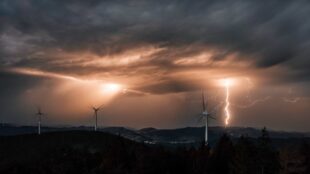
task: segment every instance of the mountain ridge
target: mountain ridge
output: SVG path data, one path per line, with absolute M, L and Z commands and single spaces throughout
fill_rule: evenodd
M 204 139 L 204 127 L 187 127 L 172 129 L 160 129 L 149 127 L 148 128 L 136 129 L 122 127 L 118 127 L 100 127 L 98 131 L 112 134 L 120 136 L 138 142 L 149 144 L 173 145 L 178 144 L 185 144 L 189 145 L 202 143 Z M 233 138 L 238 138 L 241 136 L 246 136 L 250 138 L 258 138 L 261 134 L 261 130 L 256 128 L 248 127 L 221 127 L 218 126 L 214 127 L 209 127 L 209 140 L 211 144 L 215 143 L 223 134 L 227 134 Z M 9 124 L 2 124 L 0 127 L 0 136 L 10 136 L 28 134 L 35 134 L 37 130 L 37 126 L 21 126 Z M 290 132 L 269 130 L 269 134 L 271 138 L 275 139 L 304 138 L 309 138 L 310 133 L 294 132 Z M 52 132 L 67 131 L 92 131 L 94 128 L 87 126 L 79 126 L 75 127 L 42 127 L 42 133 Z

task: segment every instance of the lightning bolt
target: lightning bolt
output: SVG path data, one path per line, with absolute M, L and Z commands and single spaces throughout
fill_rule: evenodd
M 232 104 L 233 106 L 243 109 L 249 108 L 257 104 L 257 103 L 264 102 L 272 98 L 270 97 L 272 96 L 267 96 L 264 98 L 253 100 L 248 101 L 248 104 Z
M 289 93 L 289 97 L 282 97 L 282 98 L 284 102 L 293 103 L 297 103 L 300 99 L 301 101 L 301 98 L 297 96 L 296 96 L 295 92 L 293 88 L 289 88 L 288 95 Z
M 225 84 L 226 92 L 226 97 L 225 102 L 226 104 L 224 109 L 225 111 L 226 116 L 225 123 L 227 126 L 229 123 L 229 121 L 231 116 L 229 108 L 230 104 L 229 99 L 230 95 L 229 90 L 229 84 L 227 83 Z

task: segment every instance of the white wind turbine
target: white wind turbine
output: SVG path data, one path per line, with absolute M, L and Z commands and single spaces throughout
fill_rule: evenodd
M 41 108 L 39 107 L 36 109 L 38 110 L 36 114 L 38 123 L 37 122 L 38 130 L 38 135 L 42 134 L 41 133 L 41 126 L 42 116 L 45 115 L 41 110 Z
M 215 119 L 214 117 L 211 116 L 216 112 L 214 112 L 217 107 L 214 108 L 211 112 L 207 110 L 210 109 L 207 106 L 207 102 L 205 100 L 204 92 L 202 92 L 202 113 L 200 115 L 199 121 L 200 121 L 204 120 L 205 122 L 205 145 L 208 145 L 208 126 L 209 118 L 216 120 Z
M 94 105 L 92 108 L 94 112 L 95 119 L 95 123 L 94 130 L 97 131 L 97 127 L 98 117 L 98 111 L 101 110 L 101 109 L 103 105 L 102 105 L 98 107 L 94 107 Z

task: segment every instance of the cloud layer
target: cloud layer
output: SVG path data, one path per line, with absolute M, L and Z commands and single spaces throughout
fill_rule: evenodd
M 229 65 L 233 62 L 243 63 L 248 66 L 256 68 L 265 68 L 279 65 L 285 67 L 293 77 L 299 80 L 309 80 L 309 68 L 310 64 L 308 60 L 310 39 L 310 22 L 306 20 L 310 10 L 310 4 L 306 1 L 273 1 L 263 2 L 258 0 L 246 1 L 241 0 L 233 1 L 224 0 L 218 1 L 191 1 L 187 0 L 177 1 L 142 1 L 138 0 L 128 1 L 50 1 L 46 0 L 40 1 L 33 0 L 19 1 L 5 0 L 0 3 L 1 34 L 0 43 L 0 56 L 2 65 L 30 67 L 63 73 L 82 74 L 111 72 L 118 69 L 114 74 L 128 74 L 134 71 L 138 73 L 151 73 L 158 72 L 167 73 L 184 70 L 201 68 L 208 69 L 221 67 L 228 68 L 239 67 L 235 65 Z M 115 60 L 131 52 L 137 58 L 124 64 L 104 64 L 114 56 Z M 101 66 L 92 62 L 102 62 Z M 143 57 L 145 50 L 150 52 Z
M 6 71 L 0 71 L 2 103 L 13 100 L 11 95 L 7 95 L 7 90 L 12 90 L 15 96 L 29 89 L 44 85 L 46 78 L 54 78 L 61 77 L 83 79 L 94 79 L 114 82 L 126 85 L 130 90 L 135 91 L 134 96 L 145 93 L 150 94 L 170 95 L 175 93 L 196 91 L 206 87 L 211 88 L 214 80 L 229 77 L 236 77 L 256 79 L 260 84 L 269 85 L 270 89 L 275 85 L 289 86 L 293 84 L 299 84 L 302 90 L 300 95 L 309 96 L 310 66 L 310 23 L 309 19 L 310 2 L 303 0 L 299 1 L 279 0 L 264 1 L 258 0 L 173 0 L 169 1 L 161 0 L 148 1 L 144 0 L 65 0 L 1 0 L 0 5 L 0 68 Z M 5 72 L 20 68 L 15 73 L 25 72 L 24 69 L 34 69 L 42 74 L 42 78 L 27 77 L 22 75 L 13 74 Z

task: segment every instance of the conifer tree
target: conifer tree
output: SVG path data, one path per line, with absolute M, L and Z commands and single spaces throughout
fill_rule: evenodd
M 272 146 L 268 131 L 267 130 L 265 126 L 262 130 L 261 135 L 261 137 L 259 137 L 258 148 L 258 163 L 260 167 L 260 173 L 265 174 L 271 174 L 278 173 L 280 168 L 280 166 L 278 158 L 278 154 L 274 149 Z

